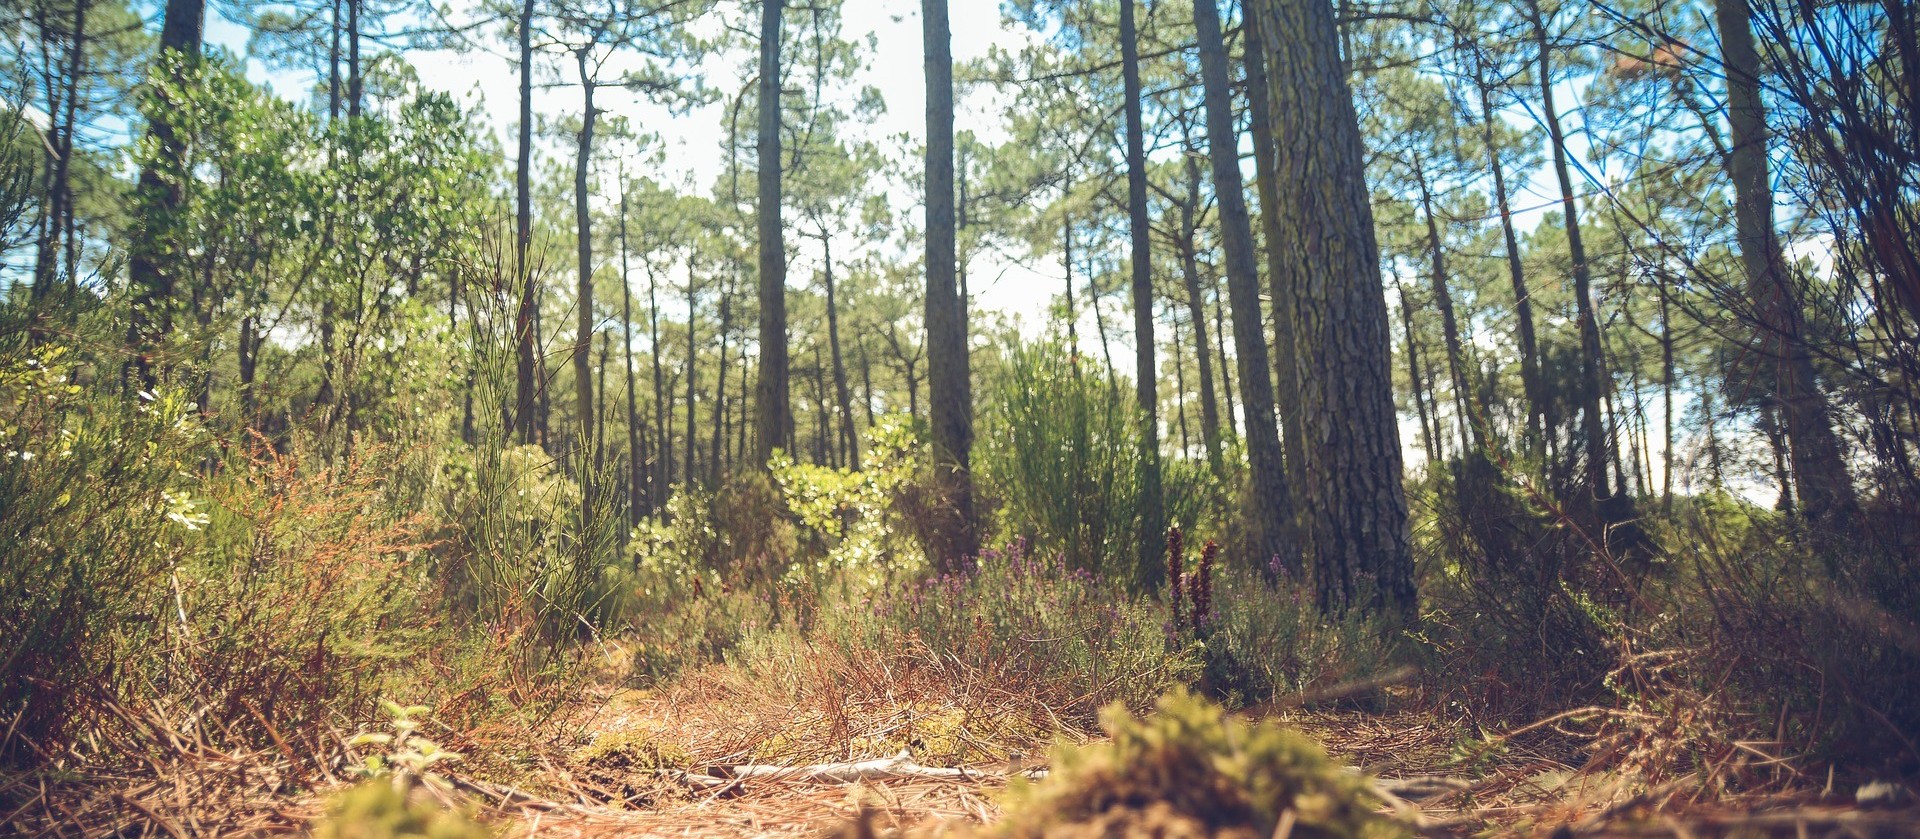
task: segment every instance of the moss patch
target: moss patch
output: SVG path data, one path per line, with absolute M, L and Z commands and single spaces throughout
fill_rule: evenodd
M 630 771 L 643 771 L 689 766 L 693 760 L 691 754 L 680 745 L 659 740 L 653 731 L 642 726 L 599 732 L 589 744 L 574 753 L 573 758 L 576 763 L 596 769 L 613 772 Z
M 1057 747 L 1051 774 L 1038 784 L 1017 784 L 1007 793 L 1007 817 L 996 829 L 1001 836 L 1057 839 L 1134 835 L 1240 837 L 1268 837 L 1284 817 L 1292 822 L 1290 835 L 1299 839 L 1394 839 L 1408 835 L 1404 826 L 1375 812 L 1378 803 L 1362 778 L 1333 762 L 1318 743 L 1298 732 L 1267 722 L 1250 725 L 1224 714 L 1218 706 L 1179 690 L 1158 700 L 1155 714 L 1140 720 L 1116 704 L 1102 713 L 1102 725 L 1112 740 L 1079 747 Z

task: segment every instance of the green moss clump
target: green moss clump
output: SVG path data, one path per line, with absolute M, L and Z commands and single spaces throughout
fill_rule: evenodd
M 407 796 L 385 780 L 374 780 L 360 784 L 336 796 L 328 807 L 327 813 L 313 828 L 314 839 L 491 839 L 492 833 L 465 813 L 450 811 L 425 801 L 410 801 Z
M 1111 741 L 1056 749 L 1052 773 L 1038 784 L 1016 784 L 1009 792 L 1001 836 L 1058 839 L 1138 835 L 1263 838 L 1273 835 L 1284 814 L 1291 812 L 1295 839 L 1394 839 L 1408 835 L 1403 825 L 1375 812 L 1379 802 L 1369 791 L 1365 779 L 1333 762 L 1321 746 L 1303 734 L 1266 721 L 1251 725 L 1225 715 L 1218 706 L 1179 690 L 1160 698 L 1153 715 L 1140 720 L 1116 704 L 1103 711 L 1102 724 Z
M 600 769 L 620 771 L 644 771 L 687 766 L 693 762 L 692 754 L 677 744 L 660 742 L 653 732 L 643 727 L 634 727 L 601 732 L 589 744 L 574 754 L 574 760 L 578 763 Z

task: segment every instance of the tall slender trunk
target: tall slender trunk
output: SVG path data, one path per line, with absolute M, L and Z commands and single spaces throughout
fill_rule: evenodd
M 784 0 L 763 0 L 759 73 L 758 171 L 759 365 L 756 399 L 757 420 L 754 469 L 766 469 L 774 449 L 789 445 L 793 434 L 785 289 L 786 273 L 782 216 L 780 59 Z
M 829 409 L 826 382 L 826 365 L 822 357 L 818 343 L 814 342 L 813 348 L 814 363 L 813 367 L 814 403 L 813 408 L 817 421 L 815 425 L 815 463 L 839 469 L 842 465 L 839 459 L 837 450 L 833 443 L 836 433 L 832 414 Z
M 1166 571 L 1158 536 L 1164 528 L 1159 444 L 1157 380 L 1149 219 L 1147 213 L 1147 186 L 1138 39 L 1134 16 L 1134 0 L 1120 0 L 1119 22 L 1123 71 L 1123 101 L 1127 171 L 1131 288 L 1135 330 L 1136 400 L 1139 411 L 1140 514 L 1142 538 L 1137 540 L 1136 579 L 1146 587 L 1157 587 Z
M 578 267 L 576 298 L 576 332 L 572 355 L 576 384 L 576 408 L 580 430 L 579 445 L 592 447 L 590 462 L 598 464 L 602 455 L 597 443 L 592 368 L 589 357 L 595 324 L 594 311 L 591 216 L 588 199 L 588 178 L 597 113 L 593 99 L 596 86 L 589 70 L 588 47 L 576 50 L 576 62 L 583 95 L 583 121 L 578 137 L 574 180 Z M 597 474 L 582 474 L 579 479 L 582 492 L 582 522 L 590 521 L 592 507 L 595 502 Z
M 871 372 L 871 363 L 863 340 L 856 333 L 856 352 L 859 360 L 862 383 L 862 400 L 869 429 L 874 427 L 876 423 Z
M 1417 153 L 1413 157 L 1414 172 L 1421 199 L 1421 206 L 1426 228 L 1431 268 L 1430 279 L 1436 305 L 1442 317 L 1442 330 L 1450 383 L 1453 389 L 1457 424 L 1464 452 L 1484 453 L 1483 414 L 1473 402 L 1456 315 L 1445 262 L 1443 240 L 1433 206 L 1432 193 L 1423 162 Z
M 1508 188 L 1495 131 L 1496 124 L 1489 83 L 1484 78 L 1484 68 L 1477 56 L 1474 60 L 1475 85 L 1479 95 L 1483 139 L 1494 184 L 1494 195 L 1502 230 L 1504 253 L 1515 302 L 1516 331 L 1518 339 L 1523 392 L 1527 402 L 1529 435 L 1525 449 L 1533 457 L 1542 458 L 1551 425 L 1547 420 L 1550 410 L 1539 372 L 1539 356 L 1530 292 L 1526 282 L 1516 230 L 1513 222 Z
M 1270 559 L 1276 558 L 1296 578 L 1304 570 L 1293 530 L 1293 507 L 1279 435 L 1264 320 L 1260 299 L 1257 260 L 1239 161 L 1239 148 L 1230 101 L 1230 73 L 1214 0 L 1195 0 L 1193 11 L 1203 83 L 1207 134 L 1222 235 L 1244 414 L 1244 438 L 1251 474 L 1251 491 L 1248 497 L 1251 557 L 1256 567 L 1266 571 Z
M 158 156 L 142 167 L 137 186 L 133 236 L 129 256 L 129 283 L 134 292 L 127 343 L 132 354 L 131 368 L 122 375 L 143 390 L 152 390 L 158 383 L 157 358 L 171 322 L 174 287 L 173 267 L 162 264 L 185 196 L 174 173 L 182 164 L 187 141 L 176 132 L 169 103 L 155 108 L 147 126 Z M 185 82 L 184 75 L 200 62 L 206 0 L 167 0 L 159 48 L 161 55 L 176 55 L 180 63 L 163 72 L 174 73 L 174 83 Z
M 1405 617 L 1413 614 L 1415 594 L 1400 444 L 1391 383 L 1390 333 L 1358 120 L 1339 50 L 1339 32 L 1328 0 L 1262 0 L 1252 5 L 1265 39 L 1271 113 L 1275 119 L 1276 188 L 1281 195 L 1301 197 L 1268 209 L 1279 215 L 1280 288 L 1288 295 L 1301 374 L 1298 380 L 1304 446 L 1297 454 L 1303 543 L 1314 562 L 1318 602 L 1323 609 L 1382 607 Z
M 620 175 L 619 220 L 621 288 L 626 390 L 628 469 L 628 504 L 630 525 L 637 525 L 644 515 L 651 513 L 650 500 L 645 487 L 641 439 L 642 434 L 637 406 L 636 373 L 633 352 L 632 290 L 630 280 L 628 225 L 627 183 L 623 170 Z
M 653 265 L 647 264 L 648 277 L 650 345 L 649 354 L 651 360 L 654 403 L 654 427 L 658 437 L 657 450 L 659 458 L 650 478 L 649 503 L 656 508 L 663 507 L 671 497 L 674 454 L 671 427 L 671 407 L 668 402 L 663 367 L 663 348 L 659 324 L 658 277 Z
M 1180 253 L 1182 276 L 1188 311 L 1194 330 L 1194 341 L 1199 377 L 1201 412 L 1201 429 L 1209 465 L 1217 478 L 1225 475 L 1221 441 L 1219 410 L 1216 399 L 1211 352 L 1207 335 L 1207 319 L 1201 291 L 1197 254 L 1195 216 L 1199 205 L 1201 173 L 1197 156 L 1189 152 L 1185 159 L 1188 188 L 1185 201 L 1180 205 Z
M 1405 335 L 1405 351 L 1408 367 L 1410 395 L 1415 406 L 1422 438 L 1423 448 L 1427 457 L 1429 474 L 1443 463 L 1445 455 L 1437 446 L 1438 434 L 1428 408 L 1427 398 L 1429 390 L 1421 369 L 1421 355 L 1413 319 L 1413 310 L 1406 287 L 1396 283 Z
M 1773 223 L 1765 107 L 1761 97 L 1762 64 L 1754 42 L 1747 0 L 1714 0 L 1715 17 L 1720 36 L 1727 89 L 1727 115 L 1731 143 L 1725 164 L 1735 192 L 1736 237 L 1759 322 L 1756 332 L 1759 354 L 1773 369 L 1774 399 L 1784 428 L 1793 474 L 1798 480 L 1800 509 L 1815 522 L 1845 521 L 1857 513 L 1857 502 L 1825 394 L 1820 391 L 1805 331 L 1805 316 Z
M 1237 437 L 1239 433 L 1235 418 L 1238 413 L 1236 405 L 1235 392 L 1230 371 L 1231 366 L 1224 361 L 1227 357 L 1223 313 L 1225 307 L 1221 301 L 1217 281 L 1215 281 L 1213 291 L 1212 319 L 1216 354 L 1222 361 L 1219 370 L 1222 396 L 1225 404 L 1225 414 L 1226 430 Z
M 1262 232 L 1268 246 L 1265 250 L 1275 335 L 1272 353 L 1276 379 L 1276 400 L 1280 421 L 1280 434 L 1290 481 L 1298 484 L 1296 454 L 1303 446 L 1298 392 L 1300 371 L 1294 336 L 1296 315 L 1289 306 L 1293 296 L 1279 285 L 1284 273 L 1277 244 L 1283 236 L 1278 226 L 1280 215 L 1275 210 L 1281 200 L 1278 186 L 1272 116 L 1269 97 L 1261 93 L 1268 89 L 1265 38 L 1257 15 L 1247 14 L 1243 16 L 1246 41 L 1243 57 L 1249 94 L 1248 114 L 1254 151 L 1257 192 L 1262 212 Z
M 1063 258 L 1062 263 L 1065 277 L 1064 286 L 1065 323 L 1067 346 L 1073 362 L 1074 375 L 1078 376 L 1080 371 L 1077 326 L 1078 313 L 1076 308 L 1073 272 L 1073 247 L 1074 241 L 1072 219 L 1070 215 L 1065 215 L 1062 222 L 1063 234 Z
M 731 314 L 732 287 L 737 276 L 736 272 L 721 288 L 719 304 L 718 352 L 712 434 L 708 469 L 710 485 L 718 486 L 724 474 L 723 451 L 727 421 L 728 402 L 727 383 L 729 337 L 732 329 Z
M 515 180 L 515 264 L 514 285 L 520 295 L 514 323 L 516 342 L 516 387 L 514 411 L 514 427 L 522 444 L 535 443 L 536 385 L 536 325 L 538 296 L 528 259 L 531 241 L 531 195 L 530 188 L 533 122 L 532 105 L 532 29 L 535 0 L 522 0 L 518 25 L 520 75 L 519 84 L 519 117 Z
M 695 486 L 698 479 L 699 448 L 696 422 L 698 349 L 697 332 L 697 288 L 695 267 L 691 258 L 688 262 L 687 308 L 686 421 L 685 439 L 684 480 L 688 486 Z
M 361 37 L 360 13 L 363 0 L 346 0 L 348 14 L 347 33 L 348 45 L 347 52 L 348 74 L 348 114 L 350 118 L 356 118 L 362 115 L 364 107 L 364 91 L 360 43 Z
M 1187 403 L 1187 389 L 1181 341 L 1176 324 L 1171 330 L 1170 346 L 1173 354 L 1176 390 L 1175 408 L 1180 436 L 1180 453 L 1186 457 L 1191 450 L 1191 441 L 1189 429 Z
M 979 537 L 975 517 L 970 457 L 973 438 L 970 369 L 967 344 L 966 299 L 956 287 L 957 258 L 955 237 L 954 130 L 951 40 L 946 0 L 922 0 L 922 10 L 926 99 L 925 189 L 926 289 L 925 304 L 932 445 L 943 510 L 934 549 L 935 568 L 948 572 L 963 568 L 978 553 Z
M 1554 101 L 1550 35 L 1537 0 L 1530 0 L 1528 10 L 1534 23 L 1543 120 L 1549 133 L 1553 168 L 1558 182 L 1572 268 L 1581 351 L 1578 397 L 1581 413 L 1581 432 L 1586 481 L 1593 498 L 1597 524 L 1610 546 L 1629 547 L 1638 542 L 1637 534 L 1630 524 L 1633 517 L 1631 498 L 1623 491 L 1616 493 L 1611 489 L 1607 471 L 1612 451 L 1601 404 L 1605 389 L 1605 376 L 1601 367 L 1602 343 L 1592 298 L 1591 269 L 1581 234 L 1577 202 L 1568 168 L 1565 137 Z
M 1663 513 L 1672 513 L 1674 463 L 1674 413 L 1675 371 L 1674 344 L 1670 310 L 1670 293 L 1667 273 L 1663 270 L 1656 271 L 1661 329 L 1660 341 L 1662 358 L 1663 427 L 1661 501 Z
M 828 333 L 836 400 L 841 422 L 840 440 L 845 461 L 853 468 L 858 468 L 859 460 L 857 437 L 854 430 L 855 423 L 851 406 L 851 399 L 840 341 L 838 309 L 829 235 L 823 226 L 819 233 L 822 242 Z

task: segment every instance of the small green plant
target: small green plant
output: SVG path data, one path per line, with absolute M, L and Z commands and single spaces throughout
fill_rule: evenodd
M 389 700 L 381 700 L 382 709 L 389 717 L 388 725 L 393 733 L 362 733 L 349 742 L 352 747 L 375 746 L 384 751 L 369 753 L 355 770 L 369 779 L 391 778 L 395 789 L 404 791 L 417 782 L 443 789 L 450 787 L 450 782 L 432 770 L 440 763 L 462 760 L 460 753 L 446 750 L 418 733 L 422 718 L 431 711 L 426 705 L 401 706 Z
M 998 832 L 1008 837 L 1145 835 L 1272 836 L 1283 823 L 1289 836 L 1317 839 L 1384 839 L 1408 835 L 1404 826 L 1374 811 L 1378 805 L 1362 776 L 1334 763 L 1319 744 L 1302 734 L 1268 721 L 1251 724 L 1225 714 L 1219 706 L 1179 689 L 1160 698 L 1153 715 L 1139 719 L 1116 704 L 1102 712 L 1102 724 L 1111 741 L 1056 749 L 1052 773 L 1038 784 L 1017 783 L 1008 793 L 1007 815 Z

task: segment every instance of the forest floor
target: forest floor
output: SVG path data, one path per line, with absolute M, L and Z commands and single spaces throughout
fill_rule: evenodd
M 996 796 L 1014 777 L 1045 768 L 1052 743 L 1086 742 L 1099 736 L 1010 691 L 988 685 L 956 686 L 936 701 L 914 673 L 864 681 L 832 667 L 797 660 L 792 683 L 766 686 L 718 665 L 684 674 L 648 691 L 605 681 L 540 728 L 442 734 L 465 758 L 441 768 L 449 788 L 432 793 L 508 837 L 967 836 L 1000 817 Z M 1251 711 L 1307 732 L 1340 761 L 1381 779 L 1380 811 L 1393 813 L 1420 836 L 1678 837 L 1838 837 L 1920 836 L 1920 814 L 1910 788 L 1868 789 L 1769 752 L 1767 742 L 1737 741 L 1715 747 L 1701 726 L 1647 715 L 1623 727 L 1619 711 L 1561 714 L 1527 725 L 1483 725 L 1438 714 L 1417 696 L 1388 691 L 1359 706 Z M 356 761 L 346 732 L 335 733 L 340 755 L 316 776 L 297 780 L 289 744 L 252 752 L 221 750 L 176 725 L 178 712 L 113 710 L 145 742 L 120 745 L 121 754 L 145 748 L 144 764 L 39 777 L 37 790 L 17 777 L 2 784 L 0 834 L 79 836 L 301 835 L 310 832 Z M 883 758 L 904 750 L 924 766 L 968 770 L 955 777 L 906 776 L 843 782 L 817 777 L 746 777 L 740 765 L 796 767 Z

